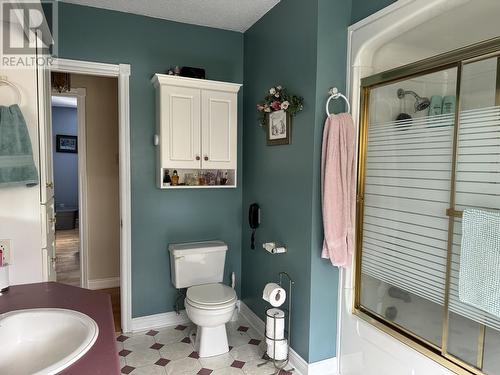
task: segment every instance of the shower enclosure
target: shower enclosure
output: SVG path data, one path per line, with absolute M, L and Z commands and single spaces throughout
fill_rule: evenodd
M 461 214 L 466 207 L 500 211 L 500 37 L 482 43 L 362 79 L 357 218 L 357 250 L 355 274 L 355 314 L 459 374 L 477 374 L 500 375 L 500 318 L 460 301 L 458 291 L 461 245 Z

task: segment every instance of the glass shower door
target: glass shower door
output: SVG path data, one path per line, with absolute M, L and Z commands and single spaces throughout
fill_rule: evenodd
M 461 262 L 462 213 L 465 208 L 476 208 L 490 210 L 500 210 L 500 104 L 498 90 L 500 77 L 498 73 L 499 61 L 497 56 L 464 64 L 462 69 L 459 110 L 459 126 L 457 136 L 454 221 L 449 286 L 449 310 L 447 332 L 446 353 L 488 374 L 495 375 L 500 374 L 500 318 L 492 315 L 474 306 L 460 301 L 458 288 Z
M 364 110 L 362 118 L 358 196 L 356 294 L 355 302 L 356 312 L 418 350 L 459 373 L 500 375 L 500 318 L 475 305 L 463 302 L 459 296 L 460 269 L 464 267 L 462 243 L 462 212 L 471 208 L 500 212 L 500 53 L 495 49 L 482 57 L 478 55 L 462 61 L 458 58 L 440 67 L 429 67 L 424 74 L 393 75 L 391 80 L 384 73 L 376 78 L 370 77 L 364 89 Z M 492 288 L 492 284 L 485 283 L 483 288 Z M 482 249 L 476 248 L 479 257 Z
M 429 74 L 376 87 L 370 89 L 366 159 L 364 174 L 364 208 L 362 242 L 360 307 L 368 313 L 378 317 L 401 331 L 417 338 L 433 348 L 438 349 L 442 346 L 449 220 L 446 214 L 450 199 L 451 173 L 455 113 L 453 108 L 441 109 L 443 97 L 455 98 L 457 69 L 451 68 Z

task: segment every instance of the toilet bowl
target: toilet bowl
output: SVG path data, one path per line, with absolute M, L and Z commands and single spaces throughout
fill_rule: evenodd
M 187 314 L 190 320 L 197 325 L 197 332 L 195 345 L 200 357 L 209 357 L 227 353 L 229 349 L 225 324 L 232 318 L 237 300 L 236 291 L 222 283 L 224 274 L 225 256 L 228 249 L 227 244 L 219 240 L 197 242 L 169 244 L 171 279 L 174 286 L 178 289 L 188 288 L 184 302 Z
M 198 353 L 201 358 L 215 356 L 227 353 L 229 349 L 225 324 L 231 319 L 234 311 L 237 299 L 236 293 L 232 288 L 220 283 L 213 283 L 209 284 L 197 285 L 188 288 L 185 301 L 185 306 L 188 317 L 197 327 L 195 347 Z

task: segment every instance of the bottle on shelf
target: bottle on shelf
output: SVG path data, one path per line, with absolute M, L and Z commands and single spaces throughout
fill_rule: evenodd
M 168 186 L 169 185 L 171 184 L 171 178 L 169 174 L 169 170 L 167 169 L 165 169 L 164 172 L 163 180 L 163 184 Z
M 221 178 L 221 180 L 220 184 L 222 185 L 226 185 L 226 184 L 228 180 L 228 175 L 227 171 L 225 171 L 224 175 L 225 176 Z
M 179 182 L 179 177 L 176 169 L 175 171 L 174 169 L 173 174 L 171 178 L 171 182 L 173 186 L 177 186 Z

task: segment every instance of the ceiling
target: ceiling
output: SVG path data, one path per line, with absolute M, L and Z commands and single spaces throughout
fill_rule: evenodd
M 63 2 L 119 11 L 185 23 L 204 26 L 240 32 L 244 32 L 250 27 L 279 2 L 281 0 L 143 0 L 139 1 L 135 0 L 62 0 Z

